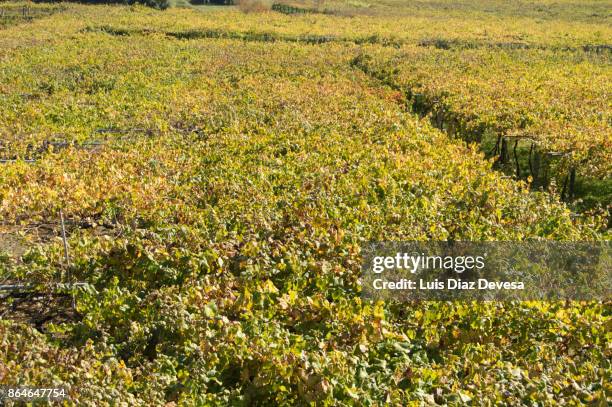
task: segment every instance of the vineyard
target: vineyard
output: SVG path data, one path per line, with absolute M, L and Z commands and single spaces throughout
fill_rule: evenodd
M 45 17 L 64 10 L 64 7 L 55 5 L 36 4 L 20 2 L 4 2 L 0 1 L 0 29 L 5 28 L 9 26 L 21 24 L 29 22 L 35 19 Z
M 611 2 L 528 0 L 520 8 L 503 1 L 348 1 L 276 3 L 263 12 L 244 13 L 232 6 L 155 9 L 142 6 L 0 2 L 0 40 L 0 385 L 67 387 L 71 404 L 84 405 L 566 405 L 607 405 L 612 399 L 610 302 L 373 302 L 361 297 L 361 245 L 370 241 L 518 241 L 531 240 L 610 241 L 612 193 Z

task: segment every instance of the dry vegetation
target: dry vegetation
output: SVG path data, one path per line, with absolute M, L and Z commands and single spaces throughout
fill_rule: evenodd
M 254 13 L 267 11 L 271 10 L 272 4 L 272 0 L 237 0 L 238 7 L 242 12 L 247 13 Z

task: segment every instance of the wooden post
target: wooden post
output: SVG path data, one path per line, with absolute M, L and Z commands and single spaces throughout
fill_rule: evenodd
M 532 180 L 535 180 L 535 176 L 532 161 L 532 155 L 534 147 L 534 143 L 532 141 L 530 148 L 528 162 L 529 162 L 529 166 L 530 174 L 532 178 Z
M 497 156 L 499 149 L 500 143 L 502 136 L 500 135 L 498 135 L 495 146 L 490 154 L 493 156 Z
M 501 147 L 499 160 L 500 164 L 504 164 L 507 162 L 508 152 L 508 146 L 507 139 L 506 138 L 502 136 L 501 143 Z
M 572 201 L 574 197 L 574 189 L 575 185 L 576 171 L 575 167 L 572 167 L 570 171 L 569 178 L 569 188 L 568 197 L 570 201 Z
M 70 260 L 68 248 L 68 244 L 66 234 L 65 223 L 62 209 L 60 209 L 60 213 L 61 229 L 64 250 L 66 273 L 65 277 L 66 279 L 65 283 L 70 285 L 70 273 L 69 269 L 70 265 Z M 72 295 L 72 307 L 74 311 L 76 308 L 76 298 L 73 290 Z M 64 283 L 63 279 L 59 283 Z
M 568 185 L 569 173 L 564 179 L 563 183 L 563 187 L 561 193 L 561 200 L 563 201 L 567 201 L 566 199 L 567 183 Z
M 69 267 L 70 263 L 70 262 L 67 239 L 66 234 L 64 217 L 62 208 L 61 210 L 60 208 L 60 212 L 61 230 L 64 249 L 65 263 L 66 267 Z
M 516 166 L 516 177 L 519 178 L 520 178 L 520 167 L 517 152 L 517 148 L 519 139 L 517 138 L 515 141 L 514 147 L 513 150 Z

